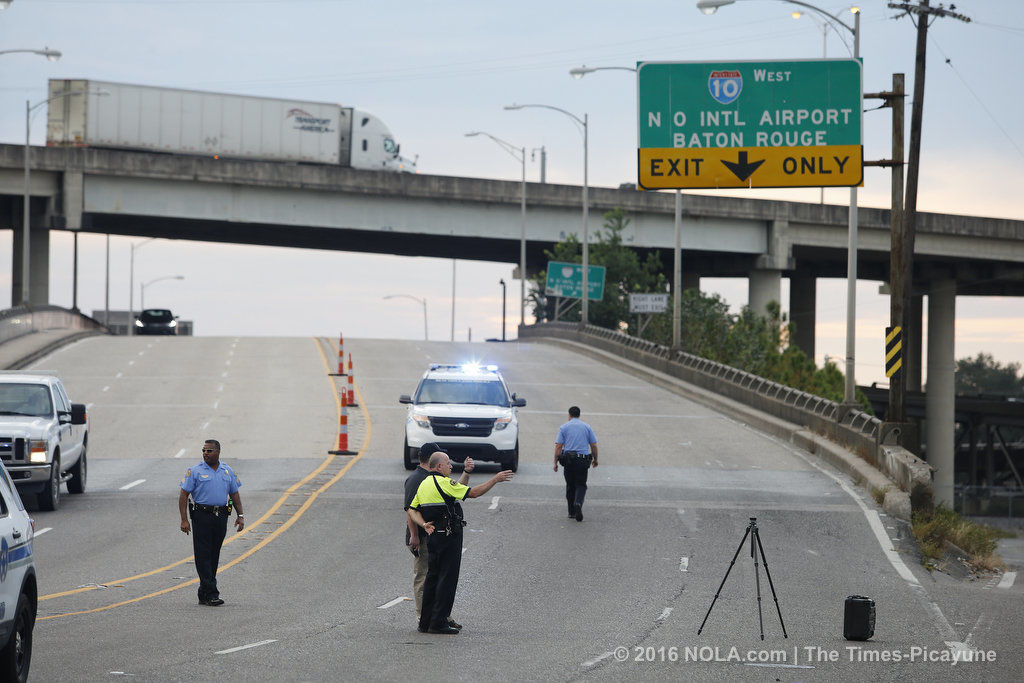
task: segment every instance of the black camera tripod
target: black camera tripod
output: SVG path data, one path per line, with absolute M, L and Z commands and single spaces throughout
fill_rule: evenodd
M 779 604 L 772 580 L 764 554 L 755 517 L 751 517 L 747 528 L 725 575 L 698 631 L 698 635 L 700 635 L 734 564 L 749 534 L 751 541 L 751 547 L 750 551 L 754 566 L 755 576 L 756 592 L 760 630 L 760 639 L 764 641 L 764 630 L 762 613 L 760 584 L 758 568 L 758 552 L 760 555 L 778 613 L 784 637 L 788 639 Z

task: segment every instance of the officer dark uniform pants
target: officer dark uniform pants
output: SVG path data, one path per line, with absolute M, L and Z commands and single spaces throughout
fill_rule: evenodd
M 563 474 L 566 484 L 566 495 L 569 512 L 573 513 L 575 505 L 582 506 L 586 495 L 588 473 L 592 459 L 591 456 L 573 453 L 566 453 L 563 468 Z
M 200 581 L 198 592 L 198 600 L 211 600 L 219 597 L 216 580 L 220 551 L 227 531 L 228 515 L 226 509 L 219 514 L 194 508 L 191 512 L 192 531 L 195 565 Z
M 425 583 L 419 625 L 421 629 L 440 629 L 447 625 L 448 617 L 452 610 L 456 593 L 460 571 L 463 545 L 463 532 L 461 524 L 452 525 L 451 534 L 446 534 L 442 524 L 438 523 L 435 532 L 429 535 L 427 540 L 429 553 L 427 577 Z

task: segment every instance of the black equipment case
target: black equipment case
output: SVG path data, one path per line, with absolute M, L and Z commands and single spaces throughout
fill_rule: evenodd
M 867 597 L 856 595 L 846 597 L 845 603 L 844 624 L 844 638 L 848 640 L 865 641 L 873 637 L 875 624 L 875 604 L 873 600 Z

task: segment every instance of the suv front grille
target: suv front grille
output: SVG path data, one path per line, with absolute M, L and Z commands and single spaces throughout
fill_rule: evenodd
M 4 462 L 25 462 L 25 439 L 0 436 L 0 458 Z
M 433 433 L 437 436 L 487 437 L 491 434 L 495 418 L 464 418 L 430 417 Z

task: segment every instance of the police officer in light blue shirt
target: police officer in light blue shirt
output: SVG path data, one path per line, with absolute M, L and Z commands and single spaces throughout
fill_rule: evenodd
M 598 467 L 598 456 L 597 439 L 591 426 L 579 419 L 581 412 L 579 407 L 573 406 L 568 410 L 570 419 L 560 427 L 556 439 L 555 450 L 554 471 L 558 472 L 558 465 L 562 463 L 564 477 L 566 484 L 566 495 L 569 517 L 574 518 L 580 523 L 583 519 L 582 508 L 587 488 L 587 478 L 589 467 Z
M 234 526 L 239 533 L 245 527 L 239 490 L 241 482 L 229 466 L 219 461 L 220 443 L 216 440 L 210 439 L 205 441 L 202 449 L 203 462 L 189 468 L 180 484 L 179 507 L 181 531 L 188 534 L 192 531 L 195 565 L 200 581 L 198 592 L 199 605 L 220 606 L 225 602 L 220 598 L 216 580 L 220 552 L 226 532 L 228 517 L 233 505 L 237 515 Z M 186 509 L 191 513 L 191 526 Z M 192 502 L 188 500 L 191 494 Z

